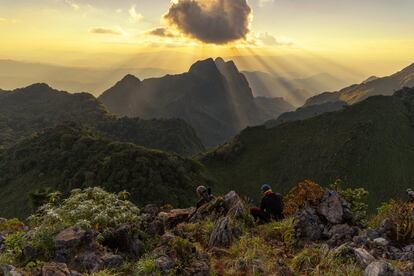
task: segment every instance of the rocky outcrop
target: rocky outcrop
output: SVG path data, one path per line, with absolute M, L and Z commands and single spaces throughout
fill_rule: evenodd
M 180 223 L 181 223 L 188 220 L 193 213 L 195 212 L 195 208 L 190 208 L 186 209 L 173 209 L 168 212 L 162 212 L 158 214 L 158 217 L 163 221 L 164 225 L 168 228 L 172 228 Z
M 241 229 L 237 226 L 235 222 L 228 217 L 223 217 L 216 221 L 212 232 L 210 236 L 209 245 L 211 247 L 229 247 L 235 239 L 239 238 L 242 233 Z
M 70 268 L 81 272 L 85 272 L 89 273 L 98 271 L 107 268 L 113 268 L 121 264 L 124 260 L 122 256 L 116 255 L 110 252 L 96 241 L 96 234 L 89 230 L 87 231 L 83 230 L 78 227 L 70 227 L 60 232 L 54 239 L 55 255 L 55 261 L 67 264 Z
M 352 212 L 349 203 L 344 200 L 344 199 L 340 197 L 338 193 L 330 190 L 326 190 L 324 195 L 318 208 L 318 213 L 330 223 L 333 224 L 340 224 L 352 220 Z
M 386 262 L 382 261 L 377 261 L 370 263 L 366 268 L 364 274 L 364 276 L 402 276 L 403 274 L 397 269 L 396 269 L 390 264 Z

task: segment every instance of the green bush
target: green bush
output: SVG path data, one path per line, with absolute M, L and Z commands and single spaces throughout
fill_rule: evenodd
M 139 209 L 132 203 L 124 199 L 126 195 L 122 193 L 119 195 L 106 192 L 100 188 L 88 188 L 84 190 L 77 189 L 72 191 L 70 196 L 60 203 L 56 202 L 54 197 L 51 197 L 51 202 L 44 205 L 33 215 L 28 218 L 28 222 L 32 229 L 30 242 L 35 246 L 50 251 L 53 245 L 53 237 L 61 231 L 68 227 L 74 226 L 78 226 L 84 229 L 92 229 L 101 234 L 109 227 L 116 227 L 125 223 L 132 223 L 136 225 L 137 229 L 140 227 Z
M 156 260 L 152 258 L 149 256 L 145 256 L 140 259 L 135 266 L 133 274 L 137 276 L 157 276 L 161 275 L 161 271 L 159 269 L 156 264 Z

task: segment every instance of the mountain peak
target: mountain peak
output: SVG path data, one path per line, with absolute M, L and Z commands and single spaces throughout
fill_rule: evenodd
M 121 82 L 134 83 L 139 83 L 141 82 L 140 79 L 135 76 L 131 74 L 127 74 L 121 81 Z
M 406 73 L 414 73 L 414 63 L 410 65 L 403 69 L 401 72 Z
M 52 90 L 52 89 L 48 84 L 44 83 L 37 83 L 30 85 L 22 89 L 26 90 L 37 91 Z
M 215 62 L 212 58 L 207 58 L 209 59 L 198 61 L 191 66 L 189 72 L 197 75 L 208 75 L 213 73 L 213 74 L 218 72 L 218 69 Z

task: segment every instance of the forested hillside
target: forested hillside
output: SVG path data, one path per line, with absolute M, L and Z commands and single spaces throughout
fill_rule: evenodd
M 21 217 L 29 214 L 31 210 L 29 195 L 46 188 L 63 192 L 68 192 L 72 189 L 93 186 L 100 186 L 110 191 L 117 192 L 125 190 L 129 192 L 133 201 L 140 205 L 150 202 L 161 203 L 168 203 L 180 206 L 190 204 L 194 199 L 194 186 L 203 182 L 201 165 L 194 161 L 180 157 L 176 155 L 148 149 L 129 143 L 124 143 L 104 138 L 94 132 L 85 130 L 73 124 L 55 127 L 26 139 L 0 153 L 0 216 L 12 217 L 17 216 Z
M 342 179 L 347 187 L 363 187 L 370 192 L 369 198 L 370 208 L 374 207 L 412 186 L 414 182 L 414 89 L 405 89 L 392 96 L 376 96 L 337 112 L 328 113 L 308 120 L 286 123 L 273 128 L 267 128 L 263 126 L 248 128 L 232 141 L 202 156 L 201 159 L 213 176 L 223 186 L 216 186 L 219 190 L 232 188 L 256 198 L 260 193 L 255 193 L 261 183 L 273 182 L 276 190 L 284 193 L 294 184 L 304 179 L 313 179 L 325 185 L 331 184 L 337 179 Z

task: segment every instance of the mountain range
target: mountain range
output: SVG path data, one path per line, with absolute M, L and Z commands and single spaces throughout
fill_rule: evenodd
M 35 84 L 28 87 L 0 93 L 0 148 L 12 145 L 21 139 L 29 136 L 46 128 L 55 126 L 64 122 L 71 121 L 96 130 L 105 135 L 122 141 L 134 143 L 151 148 L 155 148 L 184 155 L 189 155 L 203 151 L 204 147 L 192 128 L 183 121 L 178 119 L 162 120 L 144 120 L 137 118 L 117 118 L 108 112 L 98 100 L 90 94 L 86 93 L 71 94 L 53 89 L 45 84 Z
M 292 78 L 279 76 L 269 73 L 258 71 L 243 71 L 242 73 L 245 75 L 250 85 L 255 96 L 276 97 L 282 97 L 288 102 L 295 106 L 302 106 L 306 101 L 309 98 L 316 95 L 321 92 L 334 90 L 343 87 L 349 83 L 346 80 L 338 78 L 326 73 L 319 74 L 305 78 Z
M 372 209 L 393 196 L 401 195 L 407 188 L 412 187 L 414 179 L 414 89 L 407 88 L 397 92 L 392 96 L 374 96 L 339 111 L 324 114 L 307 120 L 283 123 L 272 128 L 262 126 L 250 127 L 242 131 L 235 139 L 200 157 L 214 180 L 228 189 L 235 189 L 256 199 L 259 197 L 259 188 L 262 183 L 272 183 L 274 190 L 283 193 L 289 190 L 294 184 L 304 179 L 311 179 L 324 185 L 328 185 L 341 178 L 347 187 L 363 187 L 369 191 L 369 202 Z M 216 187 L 221 191 L 221 185 Z
M 328 102 L 343 101 L 349 104 L 353 104 L 361 101 L 371 96 L 380 95 L 391 95 L 396 91 L 405 87 L 414 87 L 414 64 L 411 65 L 396 73 L 386 77 L 379 78 L 374 76 L 369 78 L 364 82 L 347 87 L 336 92 L 326 92 L 310 98 L 306 102 L 305 106 L 316 105 L 322 104 Z
M 293 106 L 288 103 L 281 98 L 275 98 L 271 100 L 258 99 L 254 97 L 251 89 L 247 80 L 232 61 L 226 62 L 220 58 L 210 59 L 199 61 L 192 65 L 188 72 L 178 75 L 168 75 L 164 77 L 147 79 L 142 81 L 133 76 L 128 75 L 111 88 L 106 91 L 98 98 L 107 107 L 109 111 L 119 116 L 138 117 L 146 119 L 153 118 L 179 118 L 191 125 L 206 146 L 213 146 L 223 143 L 235 135 L 245 127 L 260 124 L 285 112 L 293 110 Z
M 380 95 L 392 95 L 395 91 L 405 87 L 414 87 L 414 64 L 390 76 L 381 78 L 374 76 L 372 76 L 359 84 L 355 84 L 335 92 L 325 92 L 308 99 L 304 105 L 296 110 L 282 114 L 275 120 L 271 120 L 265 124 L 268 126 L 274 126 L 289 121 L 302 120 L 314 117 L 327 112 L 337 111 L 345 107 L 345 106 L 357 103 L 371 96 Z

